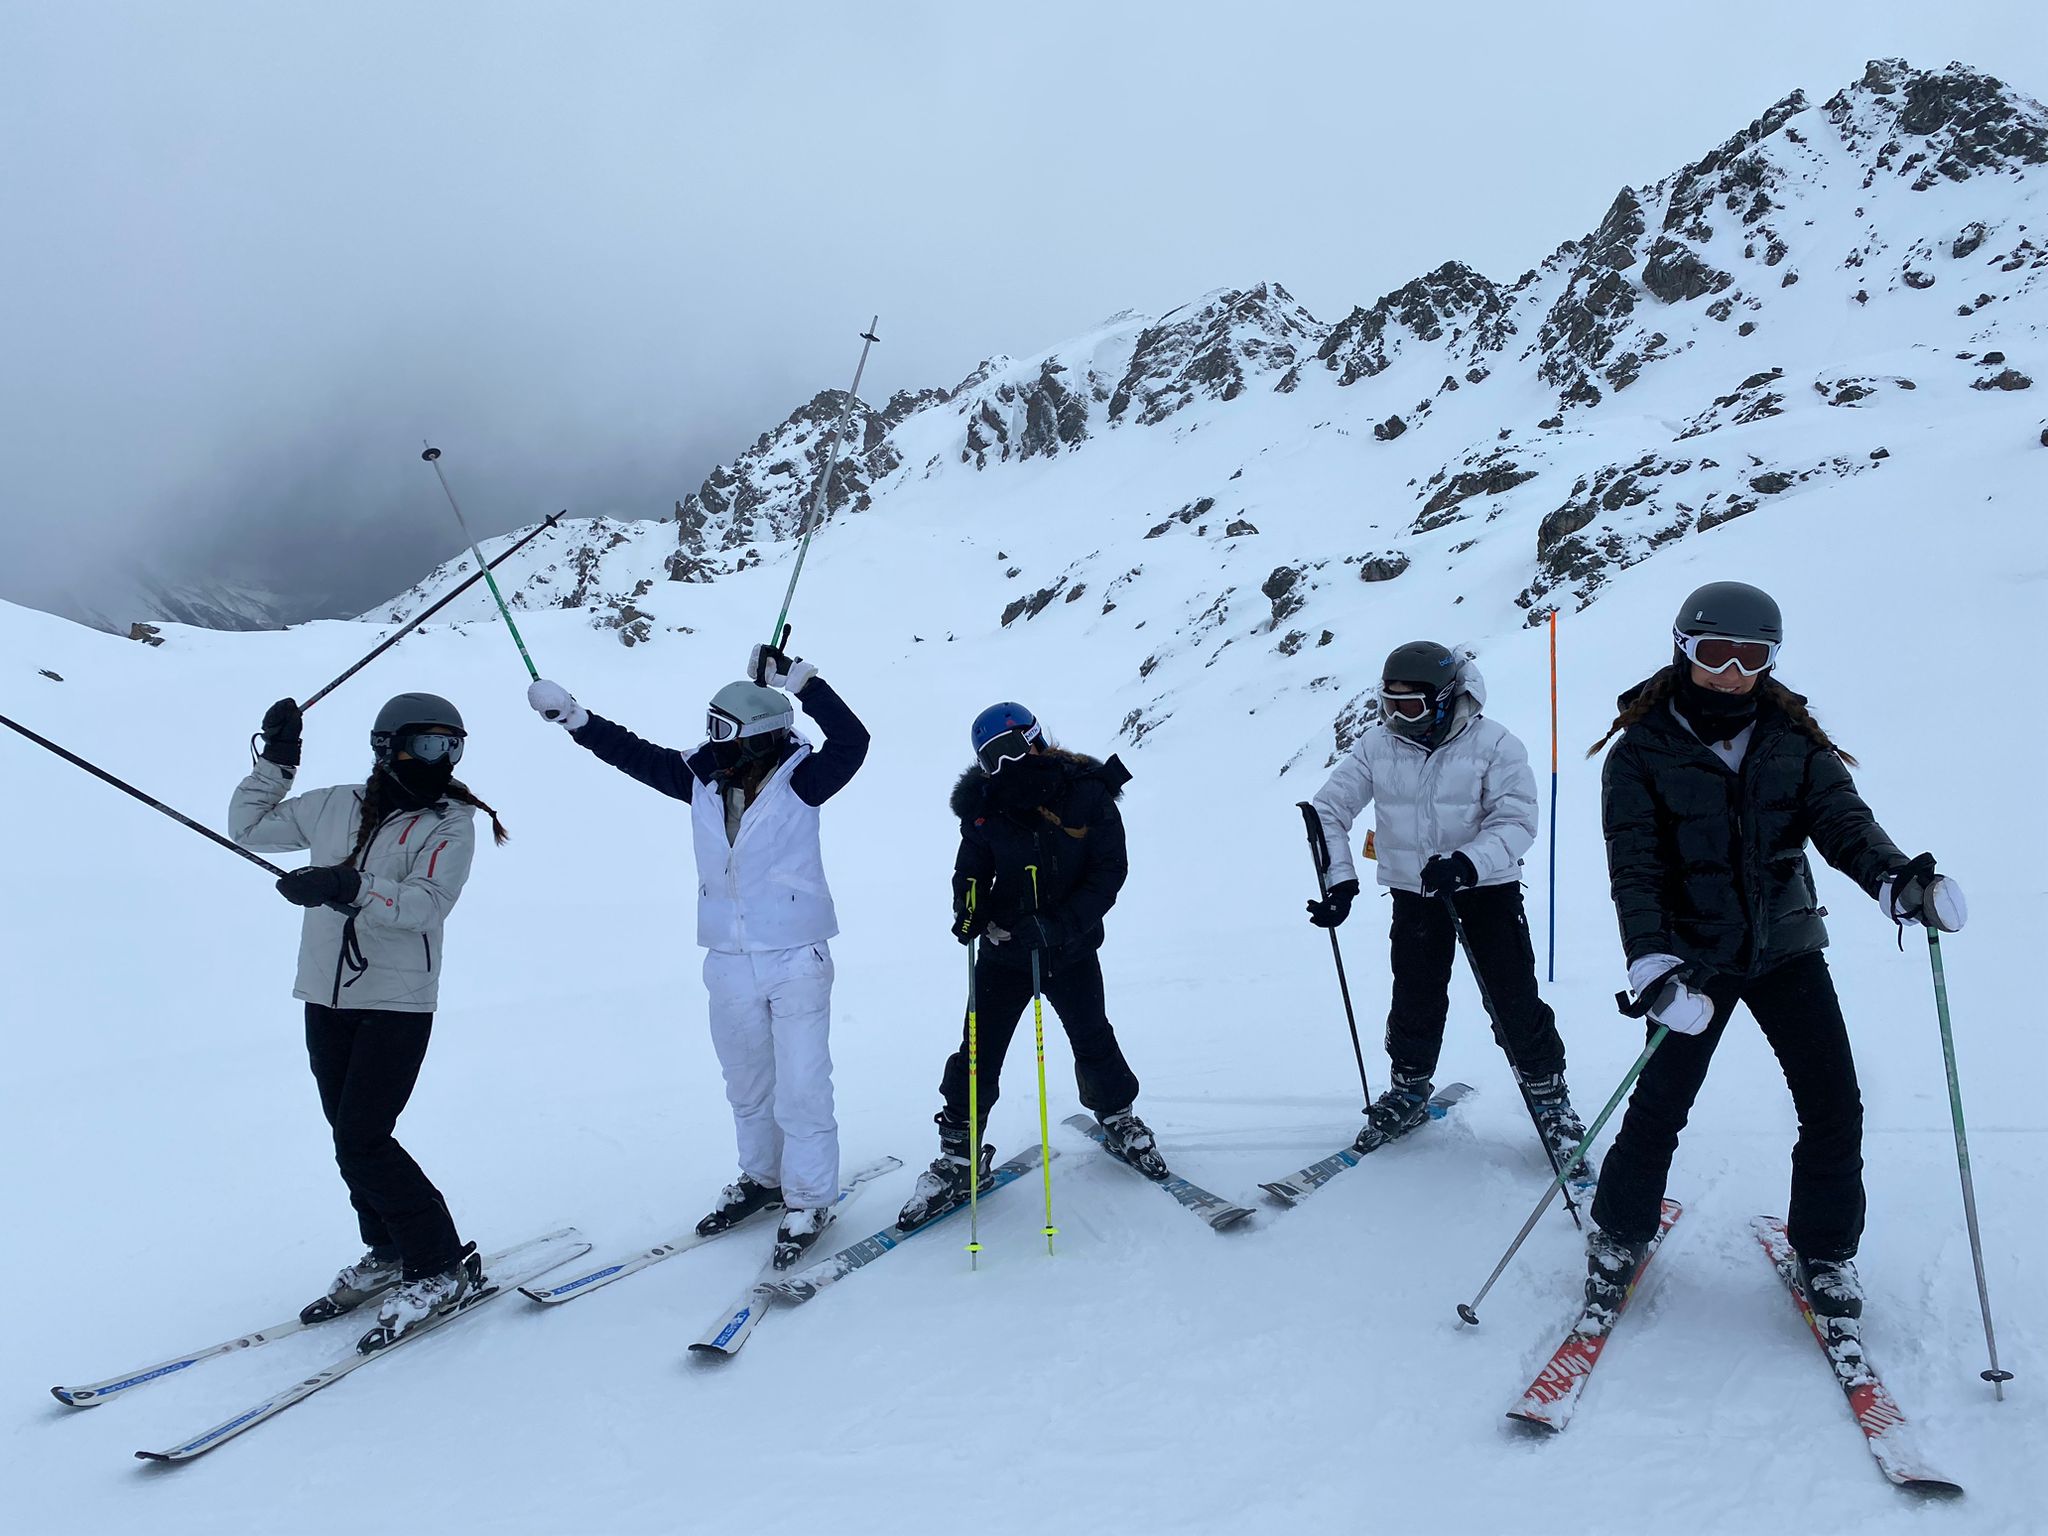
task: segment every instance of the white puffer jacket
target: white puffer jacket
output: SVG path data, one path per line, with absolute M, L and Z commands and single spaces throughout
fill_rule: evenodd
M 835 908 L 823 868 L 819 807 L 806 803 L 791 786 L 792 775 L 812 753 L 808 744 L 799 746 L 765 779 L 741 818 L 736 838 L 728 843 L 723 798 L 716 785 L 700 780 L 692 801 L 693 836 L 699 879 L 698 944 L 706 949 L 730 953 L 758 953 L 827 941 L 838 933 Z
M 1518 883 L 1522 858 L 1536 838 L 1538 792 L 1525 747 L 1510 730 L 1483 715 L 1484 683 L 1468 652 L 1461 663 L 1451 724 L 1446 739 L 1431 752 L 1379 724 L 1362 735 L 1313 798 L 1331 849 L 1330 886 L 1357 878 L 1348 839 L 1353 823 L 1368 804 L 1377 804 L 1375 844 L 1379 885 L 1419 893 L 1421 869 L 1430 857 L 1463 852 L 1471 861 L 1483 886 Z

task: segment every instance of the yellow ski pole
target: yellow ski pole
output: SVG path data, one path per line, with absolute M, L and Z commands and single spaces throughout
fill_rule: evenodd
M 978 1255 L 982 1246 L 978 1239 L 978 1198 L 981 1162 L 981 1133 L 978 1097 L 978 1040 L 976 990 L 976 941 L 971 938 L 968 947 L 968 999 L 966 1035 L 968 1069 L 970 1180 L 970 1240 L 967 1246 L 971 1269 L 978 1269 Z M 967 904 L 971 922 L 976 906 L 976 883 L 970 878 L 967 891 Z
M 1054 1238 L 1058 1231 L 1052 1219 L 1052 1189 L 1050 1173 L 1049 1125 L 1045 1071 L 1041 965 L 1039 952 L 1035 947 L 1032 952 L 1033 1005 L 1036 1049 L 1039 1114 L 1041 1130 L 1041 1163 L 1044 1181 L 1045 1203 L 1045 1233 L 1049 1256 L 1054 1252 Z M 1039 906 L 1038 867 L 1025 866 L 1031 878 L 1035 914 Z

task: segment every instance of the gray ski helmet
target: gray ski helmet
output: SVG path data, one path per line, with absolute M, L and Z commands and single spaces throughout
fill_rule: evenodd
M 722 687 L 710 702 L 707 718 L 707 734 L 714 745 L 788 732 L 793 726 L 794 714 L 789 697 L 781 691 L 741 680 Z
M 1687 597 L 1673 624 L 1676 633 L 1685 636 L 1720 636 L 1783 643 L 1780 608 L 1774 599 L 1759 588 L 1740 582 L 1723 581 L 1705 584 Z
M 379 711 L 372 726 L 371 743 L 374 756 L 380 763 L 390 756 L 397 738 L 409 729 L 431 728 L 466 739 L 466 728 L 459 712 L 449 700 L 437 695 L 421 692 L 410 692 L 393 696 Z

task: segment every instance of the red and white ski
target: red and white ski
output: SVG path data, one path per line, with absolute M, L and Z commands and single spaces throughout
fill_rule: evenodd
M 1598 1363 L 1610 1335 L 1636 1291 L 1652 1257 L 1682 1213 L 1682 1205 L 1667 1198 L 1662 1203 L 1659 1229 L 1651 1240 L 1625 1294 L 1622 1304 L 1611 1316 L 1586 1308 L 1507 1417 L 1552 1432 L 1561 1431 L 1569 1424 L 1594 1366 Z
M 1961 1494 L 1961 1485 L 1928 1469 L 1914 1440 L 1913 1432 L 1895 1399 L 1864 1356 L 1859 1322 L 1838 1319 L 1823 1321 L 1814 1312 L 1800 1282 L 1798 1261 L 1782 1219 L 1758 1216 L 1753 1223 L 1759 1242 L 1787 1287 L 1842 1387 L 1854 1418 L 1881 1470 L 1893 1484 L 1931 1492 Z

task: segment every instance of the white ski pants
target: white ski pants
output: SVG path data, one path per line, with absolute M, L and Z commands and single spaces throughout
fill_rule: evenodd
M 703 974 L 708 994 L 711 1033 L 734 1117 L 740 1169 L 760 1183 L 782 1186 L 787 1207 L 806 1208 L 831 1205 L 839 1194 L 839 1160 L 829 1049 L 830 995 L 835 972 L 828 945 L 822 941 L 787 949 L 748 953 L 707 950 Z

